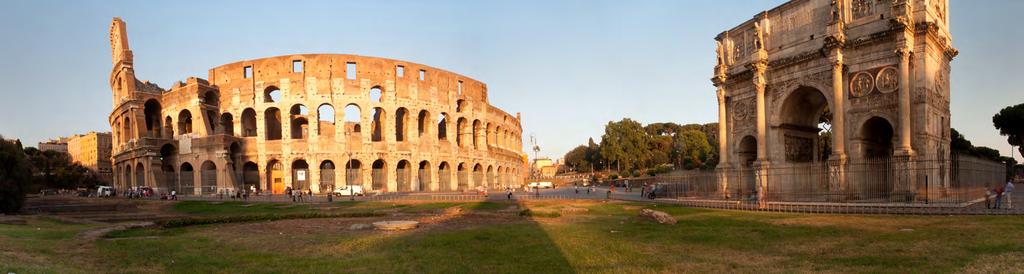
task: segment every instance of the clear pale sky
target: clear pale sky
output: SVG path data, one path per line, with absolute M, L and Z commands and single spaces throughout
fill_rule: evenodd
M 295 53 L 343 53 L 393 58 L 426 64 L 467 75 L 488 84 L 491 103 L 511 113 L 523 112 L 524 150 L 528 150 L 530 134 L 536 135 L 544 156 L 557 158 L 589 137 L 599 138 L 607 121 L 629 117 L 644 122 L 708 123 L 717 120 L 717 105 L 710 79 L 714 60 L 713 36 L 785 1 L 677 1 L 361 1 L 357 2 L 181 1 L 4 1 L 0 5 L 0 83 L 0 134 L 34 146 L 40 140 L 90 131 L 110 131 L 107 119 L 112 106 L 108 77 L 111 68 L 107 26 L 115 15 L 126 20 L 138 78 L 155 82 L 165 88 L 190 76 L 206 78 L 208 68 L 235 61 Z M 1010 147 L 991 125 L 991 116 L 1003 107 L 1024 102 L 1024 78 L 1021 67 L 1024 62 L 1024 33 L 1018 27 L 1024 0 L 952 1 L 950 5 L 953 43 L 961 52 L 951 65 L 952 125 L 976 145 L 994 147 L 1009 156 Z

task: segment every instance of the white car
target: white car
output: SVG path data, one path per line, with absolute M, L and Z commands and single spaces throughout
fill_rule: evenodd
M 337 196 L 348 196 L 350 195 L 361 196 L 365 195 L 362 186 L 356 185 L 343 185 L 336 188 L 333 193 Z
M 96 193 L 98 197 L 105 197 L 114 196 L 114 191 L 113 187 L 107 186 L 98 186 L 97 189 L 97 193 Z
M 554 188 L 554 184 L 551 182 L 532 182 L 528 184 L 529 189 L 530 188 Z

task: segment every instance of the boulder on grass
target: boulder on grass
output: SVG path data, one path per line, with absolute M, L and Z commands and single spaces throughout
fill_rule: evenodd
M 650 218 L 656 221 L 661 224 L 676 224 L 677 220 L 673 217 L 667 213 L 650 209 L 641 209 L 641 216 Z

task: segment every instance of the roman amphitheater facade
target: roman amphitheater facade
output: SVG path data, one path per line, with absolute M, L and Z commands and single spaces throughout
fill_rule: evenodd
M 729 194 L 745 188 L 746 192 L 815 193 L 822 197 L 829 193 L 843 193 L 853 197 L 859 188 L 895 193 L 902 192 L 917 197 L 949 187 L 942 167 L 920 165 L 943 165 L 949 156 L 950 130 L 950 62 L 958 53 L 951 43 L 947 0 L 792 0 L 772 9 L 758 13 L 749 20 L 716 36 L 717 60 L 712 81 L 718 90 L 720 170 L 749 172 L 749 176 L 723 176 L 722 187 Z M 828 167 L 827 175 L 809 179 L 799 175 L 818 166 Z M 830 135 L 822 135 L 822 121 L 830 123 Z M 885 168 L 873 166 L 875 160 L 889 161 Z M 831 147 L 823 146 L 823 138 L 830 138 Z
M 360 185 L 369 192 L 458 191 L 482 186 L 495 187 L 521 184 L 525 165 L 519 114 L 512 115 L 489 104 L 486 84 L 457 74 L 419 64 L 389 59 L 337 54 L 301 54 L 242 61 L 209 69 L 208 80 L 192 77 L 165 90 L 151 83 L 136 80 L 124 22 L 115 17 L 110 30 L 113 64 L 110 80 L 114 101 L 109 120 L 113 135 L 113 157 L 116 187 L 149 186 L 162 193 L 176 190 L 183 194 L 231 193 L 238 190 L 255 188 L 264 192 L 281 193 L 288 188 L 324 193 L 341 185 Z

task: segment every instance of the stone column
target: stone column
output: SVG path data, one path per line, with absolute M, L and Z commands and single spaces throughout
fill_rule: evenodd
M 753 83 L 756 89 L 756 103 L 757 125 L 757 161 L 768 161 L 766 145 L 767 141 L 766 124 L 766 116 L 765 85 L 766 87 L 765 73 L 767 62 L 766 60 L 751 64 L 754 74 L 753 79 Z
M 896 152 L 897 155 L 906 156 L 913 156 L 913 150 L 911 144 L 911 122 L 910 118 L 911 114 L 911 93 L 910 85 L 911 81 L 910 76 L 910 59 L 911 51 L 908 47 L 899 48 L 896 52 L 900 59 L 899 65 L 900 81 L 898 97 L 899 113 L 899 143 Z
M 767 53 L 762 49 L 757 51 L 754 60 L 750 65 L 754 75 L 752 79 L 756 90 L 757 133 L 757 160 L 755 164 L 755 174 L 757 182 L 758 204 L 760 208 L 764 208 L 767 202 L 768 186 L 768 179 L 769 159 L 767 150 L 766 113 L 765 88 L 766 84 L 765 72 L 767 68 Z
M 727 109 L 724 82 L 724 76 L 720 79 L 716 78 L 716 84 L 718 87 L 717 93 L 718 99 L 719 117 L 718 128 L 718 141 L 720 160 L 718 164 L 718 170 L 717 174 L 719 189 L 724 199 L 729 199 L 728 173 L 728 167 L 730 152 L 728 148 L 727 111 Z
M 845 175 L 846 153 L 845 140 L 846 136 L 845 131 L 845 96 L 843 80 L 843 74 L 844 61 L 841 47 L 837 47 L 833 49 L 832 60 L 832 73 L 833 105 L 831 111 L 833 116 L 832 123 L 832 149 L 831 156 L 827 163 L 829 172 L 829 189 L 833 192 L 839 192 L 846 189 L 845 182 Z

